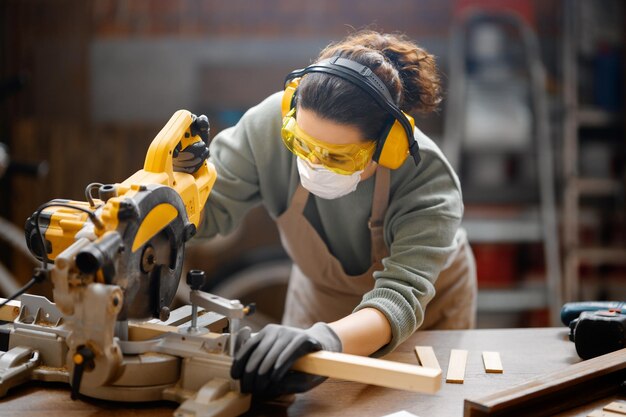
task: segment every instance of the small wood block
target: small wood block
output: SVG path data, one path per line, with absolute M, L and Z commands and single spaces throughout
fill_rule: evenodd
M 441 369 L 432 347 L 430 346 L 415 346 L 415 351 L 419 361 L 421 365 L 425 367 L 437 369 Z
M 464 381 L 465 370 L 467 358 L 467 350 L 452 349 L 451 351 L 446 379 L 446 383 L 457 383 L 462 384 Z
M 626 415 L 626 402 L 616 402 L 618 401 L 610 403 L 606 406 L 603 407 L 603 410 L 619 414 Z
M 499 352 L 490 352 L 484 351 L 482 354 L 485 370 L 488 373 L 503 373 L 503 369 Z
M 404 410 L 397 412 L 383 416 L 384 417 L 419 417 L 416 415 L 411 413 Z
M 622 417 L 625 415 L 624 414 L 601 410 L 602 409 L 597 409 L 599 410 L 595 410 L 589 414 L 588 415 L 587 417 Z

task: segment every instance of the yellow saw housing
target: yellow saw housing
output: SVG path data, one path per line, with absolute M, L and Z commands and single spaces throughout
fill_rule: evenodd
M 188 221 L 198 228 L 201 218 L 201 213 L 216 179 L 216 172 L 214 166 L 206 161 L 194 174 L 174 171 L 172 161 L 175 148 L 180 143 L 182 149 L 195 142 L 201 140 L 198 136 L 192 136 L 190 129 L 192 118 L 190 111 L 178 110 L 152 141 L 148 150 L 143 168 L 121 183 L 113 185 L 117 195 L 105 201 L 94 199 L 95 207 L 86 202 L 57 199 L 50 202 L 51 206 L 41 212 L 39 221 L 46 243 L 47 259 L 53 260 L 74 242 L 76 234 L 85 228 L 86 224 L 90 222 L 89 216 L 84 212 L 67 207 L 60 207 L 52 205 L 56 202 L 86 209 L 95 213 L 101 223 L 101 227 L 94 223 L 93 233 L 99 237 L 110 231 L 118 230 L 120 215 L 120 207 L 127 198 L 131 199 L 148 185 L 162 185 L 172 188 L 180 197 L 183 203 Z M 173 205 L 164 202 L 151 210 L 143 219 L 132 246 L 133 251 L 142 246 L 180 214 Z M 27 241 L 32 252 L 37 256 L 42 256 L 36 248 L 42 246 L 33 233 Z

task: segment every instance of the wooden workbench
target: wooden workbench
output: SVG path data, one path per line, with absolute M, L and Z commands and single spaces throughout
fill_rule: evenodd
M 408 411 L 420 417 L 460 417 L 463 413 L 463 402 L 465 398 L 477 398 L 523 382 L 548 372 L 558 370 L 580 361 L 571 342 L 567 340 L 568 330 L 564 328 L 535 328 L 529 329 L 474 330 L 468 331 L 422 331 L 415 334 L 386 359 L 417 364 L 413 349 L 414 345 L 429 345 L 433 347 L 445 375 L 451 349 L 467 349 L 468 353 L 465 384 L 443 384 L 441 390 L 435 395 L 420 394 L 331 379 L 306 394 L 297 395 L 293 401 L 274 404 L 256 404 L 245 416 L 370 416 L 379 417 L 403 410 Z M 39 417 L 61 415 L 65 417 L 92 416 L 136 417 L 141 416 L 171 416 L 177 404 L 165 402 L 132 405 L 95 400 L 71 401 L 67 385 L 32 382 L 9 392 L 6 398 L 0 400 L 0 416 Z M 504 374 L 488 374 L 484 372 L 481 351 L 499 351 L 504 369 Z M 589 411 L 620 397 L 612 397 L 557 416 L 586 416 Z

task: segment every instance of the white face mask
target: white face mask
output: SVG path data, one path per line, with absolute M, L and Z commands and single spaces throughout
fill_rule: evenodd
M 363 170 L 354 173 L 350 175 L 342 175 L 329 170 L 322 165 L 312 164 L 298 157 L 297 160 L 297 166 L 302 186 L 318 197 L 325 199 L 335 199 L 353 192 L 357 187 L 360 180 L 360 176 Z

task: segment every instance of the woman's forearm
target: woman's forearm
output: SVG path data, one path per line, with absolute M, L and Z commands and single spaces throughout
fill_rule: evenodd
M 374 308 L 365 308 L 336 321 L 328 324 L 341 340 L 344 353 L 367 356 L 377 351 L 391 341 L 391 327 L 386 317 L 378 310 Z

